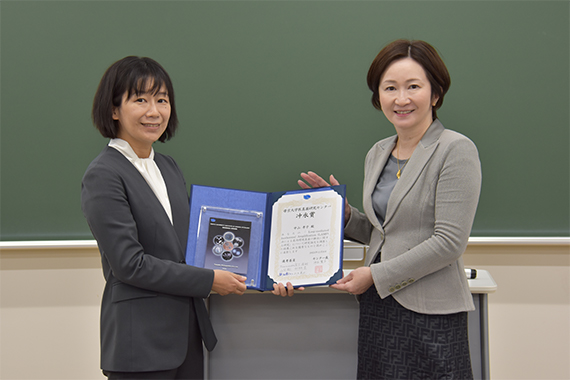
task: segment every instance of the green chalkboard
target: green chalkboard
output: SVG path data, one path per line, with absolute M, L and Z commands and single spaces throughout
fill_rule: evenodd
M 300 171 L 314 170 L 323 175 L 333 174 L 346 185 L 350 203 L 361 206 L 364 156 L 373 143 L 394 133 L 393 127 L 372 107 L 365 79 L 369 64 L 383 45 L 397 38 L 423 39 L 435 45 L 444 59 L 452 76 L 452 86 L 438 115 L 445 126 L 471 137 L 479 147 L 485 180 L 472 236 L 569 236 L 569 1 L 1 1 L 1 240 L 93 239 L 80 210 L 80 180 L 88 164 L 108 142 L 91 126 L 90 113 L 93 95 L 105 68 L 126 55 L 150 56 L 163 64 L 174 81 L 181 128 L 172 141 L 154 146 L 156 150 L 174 156 L 184 172 L 188 183 L 264 191 L 295 189 Z

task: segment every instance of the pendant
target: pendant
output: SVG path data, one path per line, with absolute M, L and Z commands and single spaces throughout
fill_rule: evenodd
M 396 175 L 399 180 L 401 175 L 401 170 L 399 169 Z

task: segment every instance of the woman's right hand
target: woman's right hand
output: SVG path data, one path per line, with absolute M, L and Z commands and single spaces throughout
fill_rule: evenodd
M 212 286 L 212 291 L 217 293 L 223 296 L 230 294 L 234 294 L 243 295 L 247 288 L 245 283 L 246 277 L 230 272 L 223 270 L 214 270 L 214 280 Z
M 298 183 L 301 188 L 306 189 L 323 187 L 334 186 L 340 185 L 339 181 L 331 174 L 329 180 L 330 184 L 320 176 L 314 172 L 310 171 L 306 173 L 301 173 L 302 180 L 298 180 Z M 350 218 L 351 214 L 351 210 L 350 206 L 346 197 L 345 198 L 345 225 Z
M 298 180 L 299 186 L 305 189 L 324 187 L 331 186 L 335 186 L 340 184 L 331 173 L 330 178 L 330 184 L 320 176 L 314 172 L 309 171 L 306 173 L 301 173 L 302 180 Z

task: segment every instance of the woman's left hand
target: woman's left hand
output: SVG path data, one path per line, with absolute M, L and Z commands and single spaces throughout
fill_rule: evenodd
M 287 282 L 286 286 L 281 283 L 273 285 L 274 290 L 271 292 L 275 295 L 281 296 L 284 297 L 288 296 L 291 297 L 294 295 L 295 290 L 303 291 L 305 287 L 300 287 L 296 289 L 295 289 L 291 283 L 292 282 Z
M 371 272 L 370 267 L 360 267 L 350 272 L 347 276 L 346 276 L 339 280 L 338 280 L 336 284 L 330 285 L 330 287 L 338 290 L 345 291 L 351 294 L 355 294 L 356 295 L 364 293 L 374 283 Z

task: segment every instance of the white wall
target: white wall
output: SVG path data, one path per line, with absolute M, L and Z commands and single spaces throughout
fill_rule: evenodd
M 489 295 L 489 320 L 490 370 L 492 379 L 570 379 L 570 246 L 470 246 L 465 255 L 465 265 L 487 270 L 491 273 L 498 286 L 497 292 Z
M 104 282 L 101 272 L 98 250 L 92 248 L 79 249 L 4 249 L 0 255 L 0 380 L 29 379 L 104 379 L 99 369 L 99 305 Z M 490 365 L 492 379 L 570 379 L 570 373 L 570 264 L 570 249 L 569 245 L 551 246 L 534 246 L 470 245 L 465 255 L 466 266 L 489 270 L 498 285 L 497 292 L 489 295 Z
M 19 379 L 105 379 L 99 368 L 99 308 L 104 281 L 100 267 L 100 258 L 97 249 L 78 250 L 5 251 L 1 253 L 0 264 L 0 379 L 6 380 Z

